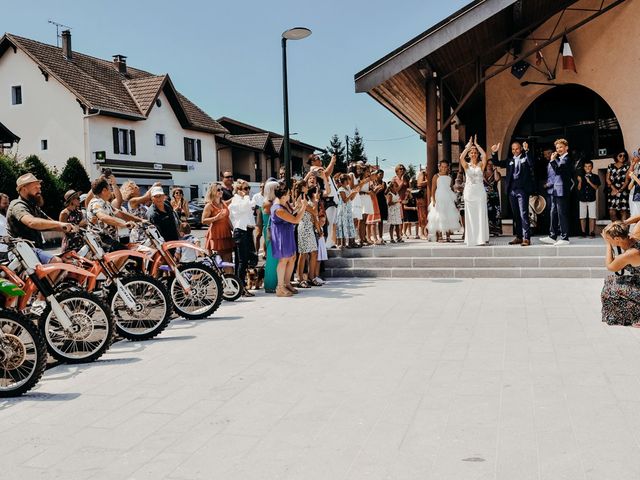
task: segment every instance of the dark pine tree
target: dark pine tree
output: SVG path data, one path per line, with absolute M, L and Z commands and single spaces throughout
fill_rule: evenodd
M 60 180 L 66 190 L 72 189 L 83 193 L 87 193 L 91 187 L 91 183 L 88 175 L 84 167 L 77 157 L 70 157 L 67 162 L 60 176 Z
M 359 131 L 356 127 L 353 137 L 350 142 L 349 149 L 349 158 L 350 162 L 359 162 L 357 161 L 367 162 L 367 157 L 365 151 L 364 143 L 362 138 L 359 133 Z
M 16 186 L 16 181 L 20 173 L 20 168 L 16 161 L 8 157 L 0 155 L 0 192 L 8 195 L 12 199 L 17 197 Z
M 334 173 L 345 173 L 347 170 L 346 158 L 345 155 L 346 151 L 344 146 L 338 135 L 334 134 L 330 140 L 330 144 L 327 148 L 327 152 L 323 158 L 323 162 L 325 166 L 328 165 L 332 155 L 336 155 L 336 164 L 334 168 Z

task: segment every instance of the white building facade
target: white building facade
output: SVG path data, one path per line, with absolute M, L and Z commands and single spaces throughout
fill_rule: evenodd
M 61 170 L 69 157 L 77 157 L 82 161 L 90 177 L 95 178 L 103 168 L 110 168 L 121 182 L 130 178 L 144 188 L 159 180 L 165 187 L 182 186 L 187 198 L 204 195 L 205 186 L 218 178 L 216 134 L 228 131 L 178 92 L 167 75 L 158 76 L 126 66 L 126 57 L 116 56 L 112 62 L 72 52 L 70 34 L 64 32 L 62 49 L 6 33 L 0 41 L 0 121 L 21 139 L 11 152 L 22 158 L 34 154 L 51 167 Z

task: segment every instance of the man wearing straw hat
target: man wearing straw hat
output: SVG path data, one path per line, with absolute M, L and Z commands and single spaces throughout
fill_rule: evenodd
M 44 202 L 41 191 L 41 182 L 31 172 L 17 178 L 16 187 L 19 197 L 11 201 L 7 213 L 8 233 L 14 237 L 19 237 L 33 242 L 38 247 L 34 249 L 41 263 L 60 262 L 59 258 L 41 250 L 43 244 L 42 231 L 61 231 L 67 233 L 74 231 L 74 226 L 69 223 L 61 222 L 50 219 L 41 209 Z

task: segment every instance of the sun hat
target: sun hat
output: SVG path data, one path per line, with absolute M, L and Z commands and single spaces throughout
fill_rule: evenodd
M 155 186 L 150 189 L 150 196 L 152 197 L 160 195 L 165 195 L 165 193 L 162 187 L 156 186 Z
M 37 182 L 42 183 L 42 181 L 36 178 L 34 174 L 32 173 L 28 173 L 19 177 L 16 182 L 16 190 L 18 191 L 23 187 L 31 183 Z
M 534 195 L 530 197 L 529 203 L 530 207 L 537 216 L 543 213 L 546 207 L 546 201 L 544 197 L 539 195 Z
M 66 192 L 64 196 L 64 204 L 65 206 L 69 204 L 73 199 L 80 196 L 80 192 L 79 192 L 72 189 Z

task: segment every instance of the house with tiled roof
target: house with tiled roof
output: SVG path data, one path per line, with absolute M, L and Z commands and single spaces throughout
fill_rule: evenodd
M 285 164 L 282 158 L 283 150 L 283 136 L 228 117 L 222 117 L 216 120 L 230 133 L 220 133 L 216 135 L 218 146 L 218 158 L 221 171 L 229 171 L 233 173 L 235 178 L 242 178 L 251 182 L 261 182 L 270 177 L 277 177 L 280 167 Z M 315 151 L 324 151 L 320 148 L 291 138 L 290 143 L 291 147 L 292 175 L 301 175 L 305 167 L 307 157 Z
M 97 58 L 72 50 L 70 31 L 63 31 L 61 48 L 7 33 L 0 40 L 0 98 L 0 121 L 21 140 L 13 148 L 20 158 L 34 153 L 52 167 L 62 168 L 69 157 L 75 156 L 82 160 L 90 176 L 95 178 L 103 168 L 111 168 L 119 181 L 132 179 L 144 187 L 160 180 L 164 186 L 180 186 L 185 188 L 187 196 L 202 196 L 206 185 L 218 177 L 218 170 L 216 134 L 225 134 L 229 131 L 177 90 L 168 74 L 156 75 L 128 65 L 126 56 L 115 54 L 112 61 Z

